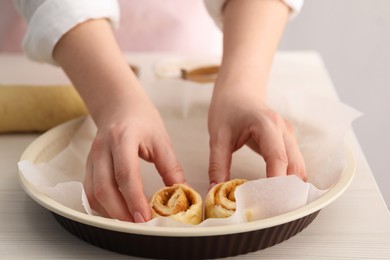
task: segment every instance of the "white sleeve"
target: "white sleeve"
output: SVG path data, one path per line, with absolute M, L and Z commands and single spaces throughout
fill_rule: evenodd
M 224 4 L 229 0 L 204 0 L 205 5 L 209 13 L 214 20 L 220 29 L 223 27 L 223 16 L 222 11 Z M 290 18 L 292 18 L 296 15 L 298 14 L 301 9 L 304 2 L 304 0 L 282 0 L 285 4 L 289 6 L 291 10 Z
M 55 46 L 62 36 L 74 27 L 79 24 L 90 19 L 107 18 L 113 27 L 117 27 L 119 23 L 119 8 L 117 0 L 27 0 L 14 0 L 14 4 L 23 18 L 28 22 L 28 26 L 22 44 L 23 49 L 25 53 L 30 59 L 41 62 L 45 62 L 57 65 L 53 59 L 52 54 Z

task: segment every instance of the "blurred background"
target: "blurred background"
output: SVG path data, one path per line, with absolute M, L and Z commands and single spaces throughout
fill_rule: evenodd
M 284 50 L 314 50 L 320 53 L 341 100 L 361 111 L 363 115 L 352 124 L 356 134 L 389 209 L 390 207 L 390 100 L 390 0 L 306 0 L 302 12 L 292 21 L 288 25 L 279 49 Z

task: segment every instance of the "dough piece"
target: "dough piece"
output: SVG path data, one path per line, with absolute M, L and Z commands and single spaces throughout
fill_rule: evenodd
M 152 217 L 154 218 L 159 216 L 168 217 L 181 222 L 189 224 L 198 224 L 202 221 L 202 217 L 203 213 L 202 210 L 203 208 L 201 196 L 194 190 L 186 185 L 182 184 L 175 184 L 170 187 L 166 187 L 159 190 L 154 194 L 150 202 L 152 210 Z
M 71 119 L 85 115 L 89 112 L 75 89 L 71 86 L 44 86 L 2 85 L 0 89 L 0 133 L 11 132 L 31 132 L 35 131 L 42 132 Z
M 226 218 L 231 216 L 235 212 L 236 208 L 236 202 L 234 193 L 235 193 L 236 188 L 246 182 L 248 180 L 240 179 L 234 179 L 227 182 L 220 183 L 216 185 L 211 189 L 209 191 L 206 197 L 205 204 L 205 218 Z

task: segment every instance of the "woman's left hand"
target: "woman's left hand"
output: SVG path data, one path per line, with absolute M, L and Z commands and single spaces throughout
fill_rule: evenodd
M 273 110 L 257 95 L 236 86 L 217 86 L 214 92 L 209 112 L 208 125 L 210 137 L 210 153 L 209 172 L 210 186 L 230 179 L 230 169 L 232 154 L 246 144 L 263 157 L 266 163 L 266 171 L 267 177 L 290 175 L 295 174 L 305 181 L 306 175 L 305 164 L 297 143 L 294 133 L 292 125 Z

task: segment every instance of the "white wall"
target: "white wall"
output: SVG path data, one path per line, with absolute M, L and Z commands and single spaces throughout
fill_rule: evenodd
M 301 14 L 287 26 L 286 32 L 279 48 L 293 50 L 310 49 L 319 51 L 321 54 L 342 101 L 360 110 L 365 114 L 352 125 L 365 153 L 366 157 L 388 206 L 390 209 L 390 119 L 389 115 L 390 107 L 390 51 L 390 0 L 306 0 Z

